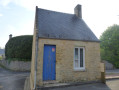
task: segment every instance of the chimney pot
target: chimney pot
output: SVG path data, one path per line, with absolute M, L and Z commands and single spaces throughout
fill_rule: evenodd
M 9 37 L 10 40 L 12 38 L 12 34 L 10 34 Z
M 81 9 L 82 6 L 78 4 L 74 9 L 74 11 L 75 15 L 79 18 L 82 18 L 82 7 Z

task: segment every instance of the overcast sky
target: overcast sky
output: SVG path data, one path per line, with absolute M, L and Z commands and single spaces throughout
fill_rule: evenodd
M 100 36 L 103 32 L 105 30 L 110 26 L 114 24 L 119 24 L 119 0 L 0 0 L 0 47 L 5 47 L 5 45 L 9 38 L 9 34 L 13 34 L 13 36 L 26 35 L 32 35 L 33 33 L 34 22 L 35 12 L 35 8 L 36 4 L 39 8 L 49 9 L 50 10 L 62 12 L 74 14 L 74 8 L 77 4 L 81 4 L 82 6 L 82 16 L 84 20 L 99 39 Z

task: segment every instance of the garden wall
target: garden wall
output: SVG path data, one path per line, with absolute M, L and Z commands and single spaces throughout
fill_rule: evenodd
M 106 70 L 110 70 L 115 69 L 114 65 L 113 64 L 108 62 L 109 61 L 104 60 L 103 61 L 105 64 L 105 68 Z
M 0 60 L 0 64 L 9 69 L 17 71 L 30 71 L 31 67 L 31 62 L 29 61 L 30 62 L 26 61 L 28 62 L 20 61 L 13 61 L 9 62 L 6 60 Z

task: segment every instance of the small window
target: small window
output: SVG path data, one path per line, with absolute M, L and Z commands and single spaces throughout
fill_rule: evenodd
M 84 59 L 85 55 L 85 51 L 84 47 L 76 47 L 74 50 L 74 69 L 77 70 L 84 70 L 85 68 L 85 57 Z

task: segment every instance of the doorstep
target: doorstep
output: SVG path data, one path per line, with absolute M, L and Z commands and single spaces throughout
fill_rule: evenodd
M 106 78 L 105 76 L 106 80 L 113 79 L 119 79 L 119 75 L 106 75 Z
M 43 81 L 43 85 L 52 84 L 59 83 L 55 80 L 51 80 L 47 81 Z
M 57 83 L 47 84 L 49 83 L 42 85 L 44 86 L 37 86 L 37 90 L 43 90 L 41 89 L 46 90 L 50 88 L 59 88 L 73 86 L 81 85 L 90 84 L 97 83 L 101 83 L 101 81 L 89 81 L 87 82 L 82 82 L 68 83 L 61 83 L 55 82 Z M 45 83 L 46 83 L 46 82 L 45 81 Z

